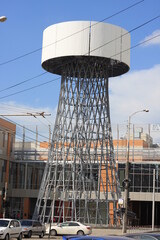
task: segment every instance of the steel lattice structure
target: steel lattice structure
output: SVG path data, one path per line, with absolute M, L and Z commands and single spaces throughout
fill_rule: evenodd
M 101 57 L 79 56 L 72 56 L 68 58 L 57 58 L 53 61 L 54 58 L 49 58 L 41 65 L 50 72 L 61 74 L 61 87 L 58 107 L 49 158 L 45 168 L 41 186 L 38 197 L 33 218 L 37 218 L 42 222 L 58 222 L 68 220 L 76 220 L 84 223 L 107 224 L 117 224 L 117 219 L 116 213 L 117 205 L 117 201 L 120 196 L 120 191 L 116 163 L 114 157 L 114 153 L 111 128 L 109 105 L 109 99 L 108 80 L 109 76 L 117 75 L 121 72 L 125 72 L 129 69 L 123 64 L 119 60 Z

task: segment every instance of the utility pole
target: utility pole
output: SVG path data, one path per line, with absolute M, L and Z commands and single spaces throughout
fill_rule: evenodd
M 124 194 L 124 208 L 123 221 L 122 232 L 125 233 L 126 233 L 127 229 L 127 219 L 128 209 L 128 205 L 129 189 L 129 152 L 130 144 L 129 146 L 130 136 L 130 124 L 131 116 L 129 116 L 128 123 L 128 129 L 127 146 L 127 152 L 125 170 L 125 174 L 124 185 L 125 189 Z
M 49 125 L 49 147 L 51 143 L 51 125 Z
M 155 209 L 155 169 L 153 169 L 153 193 L 152 206 L 152 231 L 154 231 L 154 223 Z
M 24 160 L 24 156 L 25 142 L 25 126 L 23 126 L 23 136 L 22 149 L 22 160 Z
M 5 218 L 5 212 L 6 204 L 7 190 L 7 182 L 5 182 L 5 185 L 2 190 L 2 202 L 3 214 L 3 218 Z
M 122 233 L 126 233 L 127 231 L 127 224 L 128 220 L 127 216 L 128 212 L 128 204 L 129 188 L 129 159 L 130 143 L 130 128 L 131 120 L 132 116 L 133 116 L 138 113 L 141 112 L 149 112 L 148 108 L 143 110 L 137 111 L 131 114 L 128 119 L 128 128 L 127 145 L 127 153 L 126 157 L 125 174 L 124 185 L 125 189 L 124 194 L 124 209 L 123 220 Z

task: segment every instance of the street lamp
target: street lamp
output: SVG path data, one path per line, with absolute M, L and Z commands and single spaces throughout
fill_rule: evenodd
M 131 114 L 128 119 L 128 128 L 127 145 L 127 153 L 126 157 L 125 174 L 124 185 L 125 189 L 124 194 L 124 208 L 125 210 L 123 216 L 123 225 L 122 232 L 125 233 L 126 233 L 127 227 L 127 216 L 128 208 L 127 204 L 129 195 L 129 152 L 130 144 L 129 146 L 130 136 L 130 128 L 131 118 L 136 114 L 140 112 L 149 112 L 148 108 L 143 110 L 137 111 Z
M 5 16 L 1 16 L 0 18 L 0 22 L 3 22 L 7 20 L 7 17 Z

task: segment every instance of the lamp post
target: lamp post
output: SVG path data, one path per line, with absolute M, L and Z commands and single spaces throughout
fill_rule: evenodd
M 5 218 L 5 209 L 6 197 L 7 183 L 8 182 L 5 182 L 5 186 L 4 188 L 3 186 L 1 199 L 2 201 L 3 214 L 3 218 Z M 3 22 L 7 20 L 7 17 L 5 16 L 0 16 L 0 22 Z
M 149 112 L 148 108 L 143 110 L 137 111 L 131 114 L 128 119 L 128 128 L 127 145 L 127 153 L 126 157 L 125 174 L 124 185 L 125 189 L 124 194 L 124 208 L 125 210 L 123 216 L 123 223 L 122 232 L 125 233 L 126 233 L 127 229 L 127 217 L 128 207 L 127 205 L 129 193 L 129 154 L 130 142 L 129 144 L 130 140 L 130 128 L 131 118 L 136 114 L 140 112 Z
M 3 22 L 7 20 L 7 17 L 5 16 L 1 16 L 0 18 L 0 22 Z

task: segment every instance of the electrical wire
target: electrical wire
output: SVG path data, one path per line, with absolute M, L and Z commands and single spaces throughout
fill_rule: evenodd
M 28 91 L 42 86 L 50 83 L 61 79 L 59 76 L 58 78 L 54 79 L 51 80 L 41 84 L 36 85 L 32 87 L 19 91 L 5 96 L 1 97 L 0 98 L 1 99 L 7 98 L 11 96 L 16 95 L 20 93 Z M 116 56 L 116 55 L 120 55 L 120 54 L 133 49 L 141 45 L 145 44 L 145 43 L 150 41 L 160 36 L 160 34 L 157 35 L 141 42 L 135 45 L 130 47 L 130 48 L 124 50 L 109 57 L 112 58 Z M 100 48 L 106 45 L 107 44 L 105 44 L 100 47 Z M 95 52 L 95 49 L 94 50 Z
M 4 98 L 19 94 L 20 93 L 22 93 L 36 88 L 39 87 L 43 86 L 50 83 L 58 80 L 61 79 L 60 76 L 59 78 L 53 79 L 44 83 L 40 84 L 34 86 L 20 91 L 10 94 L 6 96 L 0 97 L 0 99 L 4 99 Z
M 48 125 L 44 123 L 38 118 L 37 119 L 40 123 L 44 125 L 48 128 Z M 46 118 L 45 117 L 45 119 L 46 119 Z M 53 124 L 53 123 L 52 122 L 52 124 Z
M 37 85 L 28 89 L 23 90 L 19 92 L 18 93 L 30 90 L 37 87 L 44 85 L 57 80 L 61 78 L 56 78 L 58 79 L 54 79 L 47 82 L 43 84 Z M 131 47 L 131 48 L 124 50 L 125 51 L 129 51 L 127 50 L 132 49 L 139 46 L 140 45 L 141 45 L 149 41 L 150 41 L 155 38 L 159 36 L 159 35 L 155 36 L 154 37 L 140 43 Z M 139 26 L 131 30 L 130 32 L 135 30 L 139 28 L 141 26 L 143 26 L 154 20 L 158 18 L 160 16 L 158 16 L 154 18 Z M 19 85 L 23 83 L 24 82 L 29 81 L 29 79 L 24 81 L 21 83 L 16 84 Z M 36 77 L 32 77 L 34 78 L 38 77 L 37 75 Z M 99 48 L 102 47 L 101 45 Z M 10 88 L 13 87 L 12 85 Z M 16 94 L 15 92 L 14 95 Z M 45 74 L 44 72 L 43 74 Z
M 23 128 L 25 127 L 23 126 L 22 125 L 18 123 L 13 121 L 13 120 L 8 119 L 7 117 L 3 117 L 3 119 L 5 119 L 10 122 L 14 124 Z M 25 128 L 25 129 L 32 133 L 36 134 L 36 132 L 26 127 Z M 43 139 L 49 140 L 49 138 L 41 134 L 39 134 L 39 136 L 45 138 Z
M 136 27 L 132 29 L 118 37 L 100 46 L 90 51 L 91 52 L 93 52 L 100 48 L 101 48 L 109 44 L 109 43 L 113 43 L 112 42 L 117 40 L 125 36 L 125 35 L 129 35 L 128 34 L 135 31 L 136 30 L 137 30 L 142 27 L 154 21 L 159 18 L 160 18 L 160 15 L 157 16 L 151 19 Z M 120 54 L 122 52 L 119 53 L 115 55 L 114 56 L 115 56 Z M 128 50 L 131 49 L 133 48 L 129 48 Z M 110 57 L 110 58 L 113 57 L 113 56 L 111 56 Z M 151 39 L 152 40 L 150 37 L 149 41 Z
M 24 113 L 25 115 L 26 111 L 31 112 L 36 110 L 34 109 L 30 107 L 31 108 L 27 107 L 23 108 L 22 106 L 18 107 L 19 106 L 15 106 L 8 104 L 4 103 L 0 103 L 0 108 L 2 109 L 3 107 L 6 111 L 6 107 L 5 106 L 9 107 L 12 112 L 14 108 L 14 112 L 18 112 L 19 113 L 21 109 L 23 111 L 21 113 L 23 114 Z M 43 111 L 44 110 L 40 109 L 39 112 Z
M 160 18 L 160 15 L 159 15 L 155 17 L 134 28 L 130 30 L 126 33 L 125 33 L 118 37 L 98 47 L 90 51 L 91 52 L 93 52 L 115 41 L 120 38 L 121 38 L 130 33 L 137 30 L 138 29 L 145 26 L 146 25 L 154 21 L 159 18 Z M 51 82 L 53 82 L 59 79 L 61 78 L 58 78 L 58 79 L 54 79 L 49 81 L 32 87 L 27 89 L 22 90 L 18 92 L 14 93 L 11 94 L 0 98 L 1 99 L 15 95 L 23 92 L 26 91 L 42 86 L 47 84 Z M 45 73 L 47 72 L 43 73 L 27 80 L 23 81 L 22 82 L 7 88 L 0 91 L 1 92 L 11 88 L 19 85 L 26 82 L 36 78 L 45 74 L 47 74 Z M 109 57 L 111 58 L 122 53 L 126 51 L 128 51 L 142 44 L 143 43 L 145 43 L 145 41 L 143 42 L 138 44 L 123 51 L 112 56 Z M 146 41 L 146 42 L 151 40 L 154 39 L 154 38 L 160 36 L 158 35 L 159 36 L 154 36 L 154 37 L 147 40 Z M 85 54 L 84 55 L 85 57 Z
M 108 17 L 103 19 L 99 22 L 96 22 L 96 23 L 91 26 L 93 26 L 100 23 L 100 22 L 104 22 L 104 21 L 117 15 L 137 5 L 138 4 L 139 4 L 145 0 L 143 0 L 141 1 L 136 3 L 116 13 Z M 32 80 L 41 76 L 47 73 L 46 71 L 45 73 L 43 73 L 28 79 L 16 84 L 1 90 L 0 91 L 1 92 L 5 91 L 18 86 L 22 84 Z M 82 30 L 77 32 L 72 35 L 71 35 L 68 37 L 72 36 L 73 36 L 73 35 L 85 30 L 85 29 Z M 61 41 L 60 39 L 58 42 Z M 86 30 L 88 28 L 87 26 Z M 63 41 L 65 39 L 64 37 Z M 49 47 L 51 45 L 50 43 Z
M 2 110 L 3 106 L 1 106 L 1 105 L 8 106 L 10 107 L 10 111 L 18 112 L 19 114 L 20 110 L 21 110 L 25 111 L 20 113 L 24 114 L 22 113 L 26 114 L 26 111 L 31 112 L 33 111 L 33 108 L 25 108 L 19 107 L 19 109 L 16 105 L 16 107 L 8 104 L 2 103 L 1 104 L 0 102 L 0 107 Z M 52 129 L 54 125 L 54 121 L 52 122 L 47 119 L 49 118 L 44 117 L 46 118 L 43 118 L 45 121 L 49 123 L 52 127 Z M 40 121 L 39 118 L 35 118 L 43 124 L 43 125 L 47 126 L 44 122 Z M 43 111 L 44 110 L 39 110 L 39 112 Z M 4 107 L 4 108 L 6 111 L 6 107 Z M 35 109 L 34 110 L 35 112 Z
M 35 79 L 44 75 L 48 73 L 49 72 L 45 72 L 41 74 L 40 74 L 28 79 L 18 83 L 10 86 L 10 87 L 5 88 L 1 90 L 0 91 L 1 92 L 5 91 L 18 86 L 25 83 Z
M 104 21 L 109 19 L 122 13 L 130 9 L 131 8 L 132 8 L 143 2 L 144 2 L 144 0 L 140 0 L 142 1 L 138 1 L 137 3 L 131 5 L 126 8 L 119 11 L 107 17 L 100 21 L 93 24 L 92 26 L 93 26 L 101 22 L 105 22 Z M 0 66 L 5 65 L 9 63 L 13 62 L 20 59 L 32 54 L 37 52 L 41 50 L 42 50 L 42 47 L 39 48 L 32 51 L 22 55 L 9 60 L 4 62 L 0 63 Z M 70 35 L 64 38 L 59 40 L 58 42 L 66 39 L 75 35 L 76 34 L 77 34 L 89 28 L 90 28 L 90 26 L 86 28 L 85 28 Z M 45 48 L 55 44 L 56 43 L 58 43 L 56 42 L 53 43 L 45 46 L 43 48 Z
M 3 125 L 1 122 L 0 127 L 0 132 L 3 132 L 8 133 L 12 136 L 21 139 L 19 140 L 24 140 L 23 133 L 17 133 L 20 132 L 16 130 L 16 131 L 13 130 L 6 127 L 6 125 Z M 36 137 L 34 138 L 30 136 L 26 135 L 26 132 L 25 135 L 25 139 L 32 140 L 32 142 L 36 143 L 38 147 L 39 146 L 40 148 L 40 144 L 44 141 L 40 141 L 36 140 Z M 22 126 L 20 124 L 20 128 L 21 127 L 24 127 Z M 33 132 L 36 134 L 37 134 L 37 132 Z M 19 125 L 19 124 L 16 123 L 16 125 Z M 47 138 L 48 140 L 49 143 L 49 138 Z M 42 136 L 40 135 L 38 134 L 38 136 Z M 24 129 L 27 130 L 27 128 Z M 47 152 L 47 147 L 46 150 Z
M 22 135 L 24 134 L 18 133 L 16 130 L 16 132 L 10 129 L 5 128 L 1 128 L 3 127 L 2 123 L 0 126 L 0 132 L 3 132 L 8 133 L 12 136 L 21 139 L 19 140 L 23 140 L 24 139 Z M 34 138 L 32 137 L 30 137 L 25 134 L 25 139 L 27 139 L 31 140 L 39 146 L 40 146 L 40 145 L 42 141 L 38 141 Z

